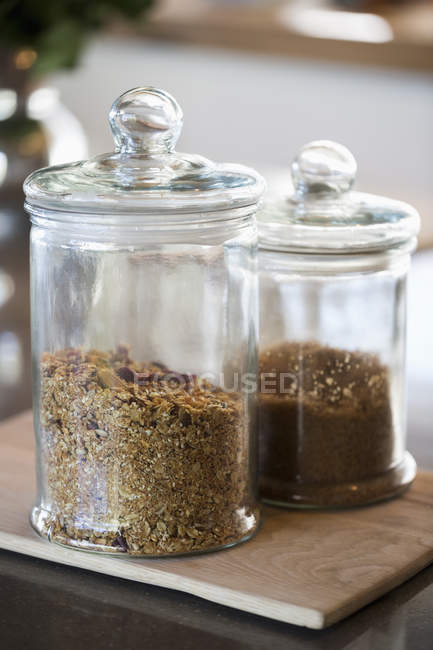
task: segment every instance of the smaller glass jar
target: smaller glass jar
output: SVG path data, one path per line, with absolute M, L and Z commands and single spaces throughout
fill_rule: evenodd
M 356 161 L 345 147 L 329 141 L 317 141 L 303 147 L 291 166 L 295 190 L 292 196 L 268 201 L 259 216 L 260 340 L 260 372 L 259 419 L 261 494 L 266 501 L 279 505 L 309 507 L 341 507 L 365 504 L 398 494 L 412 482 L 416 469 L 414 460 L 406 448 L 405 334 L 406 330 L 406 278 L 419 227 L 419 215 L 410 205 L 375 196 L 351 191 L 356 171 Z
M 137 88 L 118 97 L 109 114 L 116 150 L 86 161 L 36 171 L 25 181 L 26 207 L 32 218 L 31 247 L 32 343 L 34 366 L 34 408 L 37 449 L 38 496 L 31 518 L 34 529 L 52 541 L 82 549 L 118 554 L 155 556 L 202 552 L 229 546 L 249 538 L 257 529 L 259 513 L 256 495 L 257 460 L 253 408 L 256 397 L 242 382 L 242 377 L 257 373 L 256 207 L 263 190 L 263 179 L 252 170 L 238 165 L 216 164 L 200 156 L 177 152 L 174 148 L 182 126 L 182 111 L 173 97 L 155 88 Z

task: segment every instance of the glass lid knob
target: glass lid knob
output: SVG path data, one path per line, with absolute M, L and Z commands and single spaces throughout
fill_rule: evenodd
M 354 183 L 357 167 L 356 160 L 350 151 L 342 145 L 332 141 L 322 140 L 312 142 L 302 147 L 292 164 L 291 171 L 297 196 L 314 195 L 327 193 L 336 194 L 341 194 L 349 190 Z
M 169 153 L 174 149 L 182 127 L 183 119 L 183 114 L 178 102 L 169 94 L 154 87 L 138 87 L 124 93 L 116 99 L 111 108 L 109 115 L 110 126 L 115 142 L 117 151 L 133 154 L 146 154 Z

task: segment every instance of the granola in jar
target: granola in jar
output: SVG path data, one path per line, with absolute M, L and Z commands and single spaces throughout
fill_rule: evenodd
M 44 354 L 41 361 L 40 429 L 49 504 L 47 509 L 39 508 L 37 528 L 51 540 L 91 550 L 138 555 L 180 554 L 195 551 L 205 551 L 227 546 L 251 535 L 257 524 L 257 513 L 249 493 L 251 489 L 248 473 L 248 427 L 243 416 L 242 399 L 238 394 L 228 393 L 195 376 L 176 373 L 158 363 L 137 363 L 131 359 L 127 346 L 121 346 L 109 353 L 92 350 L 70 349 Z

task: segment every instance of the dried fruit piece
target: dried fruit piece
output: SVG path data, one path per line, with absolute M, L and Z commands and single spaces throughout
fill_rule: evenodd
M 109 388 L 117 387 L 119 388 L 123 387 L 123 382 L 114 371 L 108 368 L 103 367 L 98 369 L 97 374 L 98 374 L 98 378 L 102 386 Z
M 121 548 L 123 552 L 128 552 L 128 546 L 126 541 L 123 535 L 119 533 L 116 537 L 114 541 L 113 546 L 117 546 Z
M 130 382 L 134 382 L 135 375 L 132 369 L 126 366 L 121 366 L 123 367 L 118 368 L 116 372 L 119 377 L 125 381 Z

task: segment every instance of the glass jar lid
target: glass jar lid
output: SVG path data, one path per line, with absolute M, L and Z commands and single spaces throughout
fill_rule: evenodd
M 355 158 L 346 147 L 331 141 L 322 140 L 309 143 L 301 149 L 292 164 L 291 171 L 295 191 L 293 195 L 266 201 L 259 215 L 259 246 L 264 249 L 322 253 L 350 253 L 384 249 L 398 245 L 416 237 L 419 230 L 420 219 L 416 210 L 406 203 L 352 190 L 357 168 Z
M 34 172 L 25 180 L 26 207 L 30 213 L 51 210 L 63 213 L 74 213 L 104 215 L 127 213 L 144 214 L 194 213 L 197 218 L 204 214 L 255 205 L 263 193 L 265 181 L 253 170 L 239 165 L 214 163 L 199 155 L 177 153 L 174 148 L 181 131 L 183 120 L 182 110 L 174 98 L 164 91 L 151 87 L 139 87 L 124 93 L 112 105 L 109 115 L 109 121 L 115 144 L 114 152 L 97 156 L 89 160 L 46 168 Z

